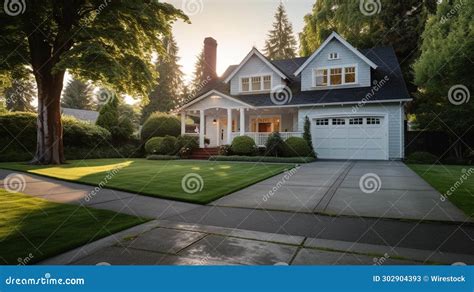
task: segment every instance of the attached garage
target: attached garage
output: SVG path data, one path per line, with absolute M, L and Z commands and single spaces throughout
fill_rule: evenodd
M 319 158 L 324 159 L 352 159 L 375 160 L 389 160 L 388 135 L 388 120 L 386 116 L 382 115 L 378 116 L 374 115 L 368 116 L 352 116 L 322 116 L 313 118 L 311 127 L 313 144 Z

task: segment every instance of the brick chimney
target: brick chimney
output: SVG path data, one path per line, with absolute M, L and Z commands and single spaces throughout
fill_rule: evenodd
M 214 81 L 217 77 L 216 70 L 217 48 L 217 42 L 214 38 L 210 37 L 206 37 L 204 41 L 204 70 L 203 79 L 205 79 L 201 81 L 208 80 L 209 76 Z

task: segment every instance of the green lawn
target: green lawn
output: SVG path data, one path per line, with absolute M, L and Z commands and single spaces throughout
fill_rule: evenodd
M 60 166 L 34 166 L 17 163 L 1 163 L 0 168 L 4 168 L 21 171 L 72 181 L 95 185 L 104 183 L 104 187 L 134 192 L 146 195 L 204 204 L 245 187 L 294 167 L 294 164 L 274 164 L 252 163 L 218 162 L 183 160 L 162 161 L 139 159 L 101 159 L 95 160 L 72 161 L 68 164 Z M 186 192 L 182 184 L 187 175 L 190 176 Z M 111 179 L 105 179 L 114 169 L 118 169 Z
M 0 188 L 0 264 L 7 264 L 14 265 L 24 263 L 30 264 L 66 251 L 146 221 L 136 217 L 118 214 L 114 212 L 51 202 L 41 199 L 17 193 L 10 193 Z
M 473 167 L 471 166 L 433 165 L 435 166 L 427 165 L 423 165 L 413 164 L 408 166 L 413 170 L 441 193 L 444 195 L 449 191 L 453 193 L 447 196 L 452 203 L 462 210 L 469 216 L 474 217 L 474 170 L 468 171 Z M 463 174 L 466 179 L 462 178 Z

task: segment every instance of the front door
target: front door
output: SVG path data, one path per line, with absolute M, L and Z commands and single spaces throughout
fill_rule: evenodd
M 258 132 L 263 133 L 267 133 L 272 132 L 272 123 L 259 123 L 258 126 Z

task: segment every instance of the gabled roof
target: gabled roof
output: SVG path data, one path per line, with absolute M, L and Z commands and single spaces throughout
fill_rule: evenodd
M 237 103 L 247 107 L 253 108 L 253 106 L 252 105 L 237 98 L 231 96 L 226 93 L 221 92 L 215 89 L 213 89 L 202 95 L 194 99 L 177 110 L 178 112 L 189 107 L 190 106 L 204 99 L 209 96 L 214 94 L 230 100 Z
M 286 79 L 290 79 L 289 77 L 278 68 L 254 47 L 247 55 L 244 59 L 227 77 L 223 82 L 228 83 L 235 75 L 248 61 L 251 57 L 255 55 L 256 56 L 268 66 L 276 73 L 282 78 Z
M 89 122 L 91 123 L 95 123 L 97 121 L 99 114 L 100 113 L 96 111 L 77 109 L 61 107 L 61 113 L 64 115 L 75 117 L 76 119 Z
M 332 33 L 315 52 L 307 59 L 305 63 L 297 69 L 294 73 L 295 76 L 299 75 L 304 69 L 308 65 L 312 62 L 315 57 L 323 50 L 325 46 L 329 44 L 329 42 L 335 38 L 365 62 L 371 67 L 375 70 L 378 66 L 350 44 L 338 34 L 336 32 L 332 32 Z

